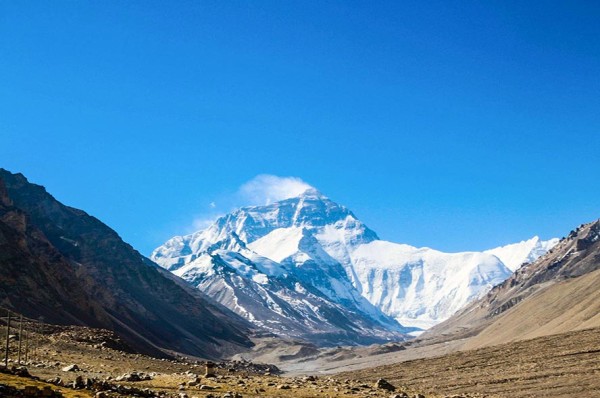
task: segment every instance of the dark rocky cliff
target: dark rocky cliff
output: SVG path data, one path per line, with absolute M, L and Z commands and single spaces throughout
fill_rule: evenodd
M 144 352 L 157 354 L 167 349 L 210 358 L 216 358 L 251 346 L 248 336 L 250 329 L 246 322 L 157 266 L 122 240 L 117 233 L 97 219 L 80 210 L 63 205 L 50 195 L 43 187 L 29 183 L 24 176 L 0 170 L 0 303 L 33 318 L 43 317 L 50 322 L 101 327 L 116 331 L 132 346 Z

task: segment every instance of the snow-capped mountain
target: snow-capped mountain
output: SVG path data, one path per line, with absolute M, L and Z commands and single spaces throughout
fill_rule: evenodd
M 315 190 L 309 190 L 299 197 L 277 202 L 269 206 L 244 208 L 220 218 L 207 229 L 188 236 L 173 238 L 152 253 L 153 260 L 194 285 L 218 301 L 257 325 L 279 335 L 306 338 L 321 344 L 368 343 L 402 339 L 407 330 L 363 297 L 354 286 L 342 264 L 326 252 L 315 236 L 316 231 L 346 226 L 348 231 L 347 242 L 367 242 L 377 238 L 374 232 L 367 229 L 346 209 L 330 201 Z
M 532 263 L 551 249 L 560 241 L 557 237 L 543 242 L 538 236 L 536 236 L 528 240 L 517 243 L 507 245 L 486 251 L 486 252 L 497 256 L 510 270 L 514 272 L 524 264 L 528 263 Z
M 484 294 L 510 276 L 511 272 L 495 254 L 478 252 L 458 253 L 444 253 L 428 248 L 419 248 L 380 240 L 376 233 L 363 224 L 350 210 L 332 201 L 313 188 L 300 195 L 264 206 L 245 207 L 218 219 L 208 228 L 190 235 L 174 237 L 152 253 L 152 259 L 251 321 L 276 333 L 298 336 L 316 333 L 347 340 L 359 340 L 397 338 L 398 332 L 409 331 L 400 326 L 427 328 L 446 319 L 461 307 Z

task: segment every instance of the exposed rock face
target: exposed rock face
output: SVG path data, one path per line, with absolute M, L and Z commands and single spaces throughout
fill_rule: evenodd
M 66 324 L 82 324 L 97 326 L 108 320 L 109 316 L 101 306 L 91 300 L 74 274 L 74 270 L 67 260 L 49 241 L 43 232 L 34 226 L 25 212 L 13 205 L 13 201 L 9 197 L 4 182 L 0 177 L 0 269 L 0 305 L 11 308 L 35 318 L 42 318 L 48 321 Z
M 78 324 L 115 330 L 131 346 L 144 352 L 161 354 L 159 347 L 214 358 L 251 345 L 247 337 L 249 324 L 148 260 L 126 243 L 111 229 L 95 218 L 80 210 L 63 205 L 52 197 L 43 187 L 29 183 L 24 176 L 0 169 L 0 269 L 0 303 L 33 318 L 44 317 L 46 321 L 67 324 Z

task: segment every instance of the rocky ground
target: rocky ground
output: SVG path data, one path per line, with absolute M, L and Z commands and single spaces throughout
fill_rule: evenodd
M 0 367 L 4 372 L 0 374 L 0 397 L 23 397 L 27 396 L 80 398 L 95 397 L 99 398 L 139 396 L 144 397 L 208 398 L 273 397 L 422 397 L 416 390 L 399 384 L 395 386 L 380 380 L 365 381 L 347 377 L 339 378 L 332 376 L 321 377 L 309 375 L 293 377 L 282 376 L 276 366 L 255 364 L 247 361 L 232 361 L 215 364 L 214 376 L 206 376 L 206 362 L 194 358 L 158 359 L 134 353 L 119 339 L 109 332 L 77 327 L 47 327 L 31 338 L 27 363 L 23 364 L 27 371 L 17 370 L 15 345 L 13 341 L 8 369 Z M 425 397 L 440 397 L 430 393 Z M 28 372 L 34 379 L 27 377 Z
M 450 395 L 467 393 L 501 397 L 600 397 L 600 328 L 590 329 L 494 346 L 475 350 L 463 351 L 437 357 L 412 360 L 394 364 L 344 373 L 339 373 L 335 376 L 360 379 L 366 382 L 382 377 L 394 384 L 405 383 L 419 390 Z
M 206 362 L 193 358 L 159 359 L 137 354 L 110 332 L 78 327 L 47 327 L 29 339 L 27 371 L 16 369 L 16 343 L 12 341 L 8 370 L 0 365 L 0 397 L 49 397 L 86 398 L 139 397 L 200 398 L 281 397 L 371 397 L 402 398 L 427 397 L 600 397 L 600 329 L 592 329 L 507 344 L 475 350 L 456 352 L 430 358 L 403 360 L 414 347 L 390 352 L 389 347 L 379 356 L 372 356 L 369 368 L 342 373 L 323 374 L 305 364 L 305 373 L 288 376 L 272 365 L 262 365 L 242 360 L 217 363 L 212 375 L 206 376 Z M 383 366 L 378 357 L 398 355 L 399 363 Z M 361 366 L 366 367 L 370 362 L 365 354 L 361 359 Z

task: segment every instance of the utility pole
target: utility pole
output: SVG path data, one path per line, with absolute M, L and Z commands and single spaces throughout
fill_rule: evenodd
M 29 334 L 27 328 L 25 331 L 25 362 L 26 366 L 28 364 L 29 344 Z
M 36 320 L 33 325 L 33 332 L 30 338 L 32 339 L 31 344 L 32 342 L 31 354 L 31 358 L 35 358 L 37 354 L 37 347 L 39 335 L 39 326 Z
M 8 368 L 9 347 L 9 345 L 10 327 L 11 315 L 10 310 L 8 310 L 7 322 L 6 337 L 6 349 L 4 363 L 5 363 L 5 367 Z
M 17 363 L 20 367 L 21 363 L 21 357 L 22 337 L 22 331 L 23 321 L 23 317 L 24 316 L 20 315 L 19 326 L 18 345 L 18 361 Z

